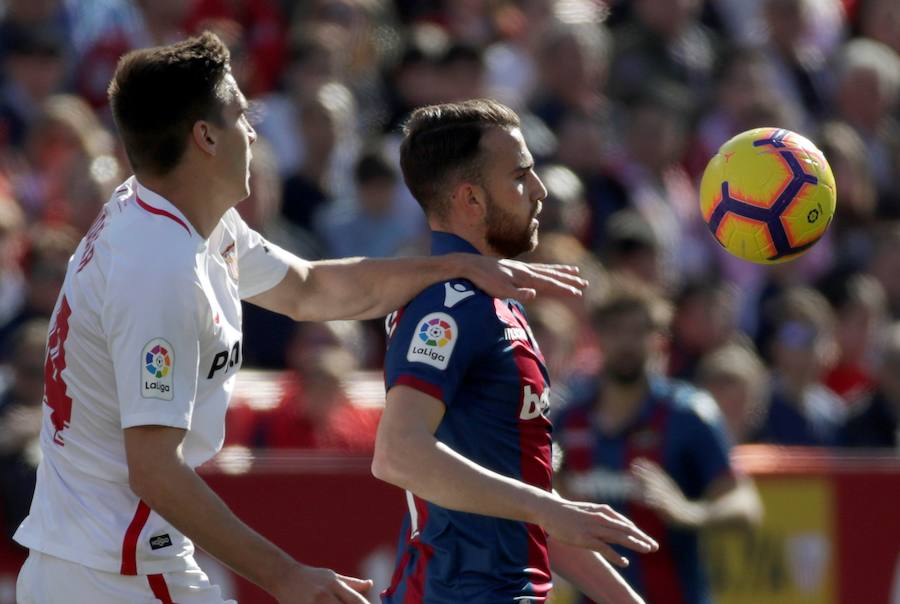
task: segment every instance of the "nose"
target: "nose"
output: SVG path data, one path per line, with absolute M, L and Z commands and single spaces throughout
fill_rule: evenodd
M 257 141 L 258 136 L 253 126 L 248 123 L 247 125 L 248 129 L 249 144 L 252 145 Z
M 535 192 L 537 196 L 535 200 L 537 202 L 541 202 L 545 200 L 548 195 L 548 191 L 545 186 L 541 179 L 535 173 L 536 187 Z

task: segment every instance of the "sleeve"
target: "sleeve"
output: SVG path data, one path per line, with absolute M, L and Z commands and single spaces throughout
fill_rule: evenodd
M 480 295 L 447 308 L 443 297 L 436 296 L 436 287 L 430 288 L 415 298 L 402 311 L 398 311 L 399 317 L 389 318 L 389 338 L 385 364 L 385 379 L 386 391 L 397 385 L 409 386 L 440 400 L 447 406 L 451 405 L 468 370 L 488 349 L 493 339 L 493 310 L 489 305 L 489 299 Z
M 291 254 L 280 247 L 266 240 L 256 231 L 250 228 L 233 207 L 229 212 L 235 231 L 239 280 L 239 294 L 242 300 L 254 296 L 269 290 L 280 282 L 286 274 L 290 264 Z
M 712 397 L 703 391 L 693 391 L 691 395 L 691 404 L 684 412 L 684 436 L 689 446 L 689 455 L 692 471 L 699 487 L 698 495 L 704 493 L 713 482 L 721 476 L 734 473 L 730 460 L 731 438 L 725 425 L 723 417 Z
M 192 266 L 161 263 L 135 270 L 122 266 L 112 268 L 101 321 L 107 338 L 108 348 L 112 362 L 122 428 L 144 425 L 160 425 L 189 429 L 198 385 L 199 345 L 199 303 L 204 294 Z M 140 287 L 134 281 L 134 274 L 141 274 Z

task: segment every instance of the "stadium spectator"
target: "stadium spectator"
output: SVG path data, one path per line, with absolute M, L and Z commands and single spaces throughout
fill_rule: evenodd
M 788 99 L 792 105 L 803 108 L 804 115 L 802 130 L 813 128 L 814 120 L 825 115 L 827 107 L 827 94 L 829 86 L 826 58 L 818 47 L 811 43 L 811 33 L 812 27 L 810 2 L 806 0 L 765 0 L 763 8 L 765 30 L 768 34 L 761 47 L 773 68 L 775 73 L 773 95 Z
M 736 444 L 748 443 L 756 436 L 765 415 L 768 398 L 768 375 L 767 368 L 749 343 L 732 342 L 707 353 L 700 361 L 697 371 L 697 385 L 709 391 L 715 400 L 721 411 L 731 436 Z
M 839 354 L 835 331 L 836 327 L 833 309 L 821 293 L 808 287 L 792 287 L 783 292 L 773 301 L 772 310 L 775 316 L 774 331 L 770 342 L 773 376 L 770 399 L 765 419 L 757 436 L 758 441 L 782 445 L 813 446 L 834 446 L 838 444 L 839 431 L 844 421 L 846 403 L 823 383 L 828 370 L 833 367 Z
M 725 283 L 712 281 L 694 281 L 684 284 L 675 297 L 674 304 L 675 309 L 671 326 L 671 338 L 669 347 L 667 374 L 674 378 L 691 382 L 695 380 L 698 363 L 706 354 L 736 338 L 738 333 L 738 312 L 736 290 Z
M 416 244 L 418 239 L 423 238 L 426 230 L 420 215 L 410 215 L 400 196 L 400 176 L 393 162 L 380 150 L 374 149 L 362 153 L 355 166 L 354 179 L 356 194 L 354 198 L 335 201 L 332 205 L 322 208 L 316 220 L 316 231 L 322 235 L 327 257 L 371 256 L 376 257 L 387 257 L 395 255 Z
M 877 229 L 877 192 L 871 169 L 867 161 L 867 152 L 862 140 L 852 127 L 843 122 L 826 122 L 822 127 L 819 137 L 821 150 L 827 159 L 834 175 L 836 183 L 840 183 L 840 201 L 837 205 L 829 236 L 835 247 L 835 265 L 833 271 L 861 270 L 870 262 L 874 249 L 872 233 Z
M 598 121 L 608 118 L 609 104 L 603 93 L 610 57 L 611 39 L 602 23 L 583 22 L 579 23 L 559 22 L 550 26 L 543 34 L 537 51 L 539 80 L 530 104 L 531 111 L 553 130 L 558 131 L 565 116 L 571 113 L 582 114 Z
M 898 141 L 900 141 L 900 126 L 894 116 L 900 97 L 900 57 L 890 48 L 879 42 L 866 39 L 856 39 L 850 41 L 841 48 L 837 60 L 837 86 L 834 99 L 836 115 L 855 129 L 865 144 L 867 161 L 875 180 L 879 195 L 879 213 L 888 216 L 897 216 L 900 211 L 900 201 L 895 190 L 895 170 L 897 166 Z
M 667 303 L 646 286 L 627 278 L 612 280 L 608 290 L 593 309 L 593 321 L 604 356 L 604 366 L 588 396 L 572 404 L 558 420 L 554 437 L 563 451 L 558 483 L 563 495 L 598 502 L 607 502 L 639 520 L 661 544 L 659 553 L 639 558 L 622 571 L 629 582 L 648 602 L 666 602 L 675 599 L 686 602 L 709 603 L 711 592 L 700 558 L 698 531 L 704 527 L 723 524 L 752 525 L 760 520 L 760 504 L 753 484 L 737 475 L 729 460 L 730 440 L 722 417 L 710 396 L 662 376 L 660 368 L 662 349 L 671 311 Z
M 701 106 L 712 92 L 712 80 L 720 51 L 718 37 L 698 21 L 701 5 L 698 0 L 637 0 L 633 3 L 631 19 L 619 28 L 614 37 L 614 55 L 610 72 L 610 92 L 615 98 L 629 102 L 646 92 L 648 82 L 672 82 L 689 87 L 696 106 Z
M 881 343 L 879 339 L 887 322 L 886 302 L 883 288 L 875 278 L 864 273 L 838 274 L 833 275 L 833 281 L 821 284 L 820 288 L 835 310 L 836 326 L 836 336 L 839 352 L 835 365 L 829 369 L 824 381 L 825 385 L 842 398 L 848 405 L 852 406 L 870 393 L 874 386 L 873 366 L 879 354 Z
M 859 17 L 859 32 L 862 36 L 882 43 L 893 49 L 900 57 L 900 7 L 894 0 L 865 0 L 860 2 Z
M 14 314 L 4 325 L 0 326 L 0 360 L 5 359 L 11 350 L 9 344 L 12 334 L 22 325 L 33 319 L 50 317 L 52 313 L 58 293 L 63 282 L 68 261 L 76 247 L 77 237 L 70 227 L 63 225 L 54 227 L 38 224 L 28 231 L 24 256 L 22 260 L 25 270 L 26 289 L 23 301 Z
M 715 247 L 700 217 L 696 186 L 680 163 L 686 142 L 684 91 L 679 88 L 664 87 L 660 84 L 653 91 L 634 101 L 629 106 L 626 137 L 627 151 L 618 170 L 632 205 L 651 226 L 660 245 L 664 270 L 671 274 L 676 285 L 682 280 L 699 277 L 713 269 L 711 251 Z
M 628 208 L 612 214 L 607 223 L 600 256 L 609 271 L 630 276 L 643 281 L 663 291 L 668 291 L 671 285 L 669 281 L 671 277 L 662 270 L 662 263 L 658 241 L 651 226 L 636 210 Z
M 9 537 L 27 515 L 35 485 L 35 471 L 41 456 L 38 440 L 41 423 L 41 403 L 43 391 L 44 366 L 41 361 L 44 352 L 48 321 L 42 318 L 31 320 L 21 325 L 13 335 L 9 344 L 10 372 L 9 382 L 4 391 L 0 392 L 0 494 L 0 519 Z
M 278 81 L 283 67 L 285 40 L 285 19 L 277 0 L 255 0 L 248 2 L 231 2 L 224 0 L 195 0 L 188 3 L 188 10 L 184 22 L 186 32 L 196 34 L 206 29 L 228 28 L 237 32 L 241 39 L 239 43 L 244 49 L 247 75 L 245 79 L 236 78 L 249 98 L 255 98 L 272 90 Z M 238 58 L 232 53 L 233 61 Z
M 900 324 L 894 323 L 887 329 L 881 359 L 876 374 L 876 389 L 868 398 L 852 410 L 843 430 L 841 445 L 851 447 L 890 448 L 900 452 Z
M 583 183 L 573 171 L 561 164 L 545 164 L 537 169 L 538 174 L 548 191 L 547 201 L 541 215 L 541 228 L 544 233 L 557 232 L 571 234 L 583 244 L 588 245 L 590 222 L 590 210 L 587 204 Z
M 0 333 L 8 333 L 8 323 L 15 321 L 20 309 L 24 306 L 28 287 L 27 275 L 22 264 L 27 242 L 25 216 L 14 200 L 0 196 Z
M 900 221 L 882 221 L 870 233 L 873 240 L 873 251 L 871 260 L 864 270 L 876 278 L 881 285 L 886 295 L 888 312 L 891 318 L 895 320 L 900 318 L 900 280 L 895 278 L 900 270 Z
M 361 407 L 350 400 L 344 384 L 359 365 L 354 356 L 328 328 L 320 324 L 298 324 L 290 349 L 290 369 L 278 382 L 280 398 L 274 409 L 254 412 L 250 406 L 237 407 L 229 411 L 226 439 L 228 443 L 260 448 L 330 450 L 340 452 L 370 453 L 374 450 L 375 436 L 381 409 L 376 407 Z
M 57 31 L 46 27 L 12 25 L 8 22 L 3 22 L 0 62 L 3 67 L 0 82 L 0 151 L 5 151 L 7 146 L 22 147 L 43 103 L 51 94 L 58 92 L 64 81 L 65 69 L 63 57 L 64 43 Z

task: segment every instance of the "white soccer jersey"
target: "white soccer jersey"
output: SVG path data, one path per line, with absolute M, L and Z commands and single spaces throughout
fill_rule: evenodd
M 122 429 L 142 425 L 162 425 L 186 429 L 182 455 L 193 468 L 211 458 L 223 445 L 225 412 L 241 362 L 241 299 L 259 294 L 278 284 L 286 273 L 289 255 L 250 230 L 234 209 L 229 210 L 205 241 L 170 202 L 142 186 L 132 177 L 116 190 L 70 260 L 65 281 L 51 321 L 45 372 L 45 392 L 41 444 L 43 455 L 30 514 L 13 537 L 26 547 L 105 571 L 127 574 L 152 574 L 186 569 L 193 547 L 190 541 L 138 499 L 129 487 Z

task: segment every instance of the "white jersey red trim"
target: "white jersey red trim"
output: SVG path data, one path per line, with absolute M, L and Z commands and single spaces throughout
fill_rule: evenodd
M 194 468 L 216 454 L 223 442 L 225 413 L 241 361 L 241 300 L 276 286 L 286 274 L 290 255 L 250 230 L 234 209 L 227 211 L 208 239 L 203 239 L 174 205 L 131 178 L 118 188 L 73 255 L 51 323 L 45 369 L 44 417 L 41 436 L 42 458 L 31 512 L 13 538 L 26 547 L 107 572 L 146 575 L 183 570 L 194 549 L 190 541 L 137 498 L 129 487 L 122 429 L 144 425 L 162 425 L 186 429 L 182 450 L 185 461 Z

